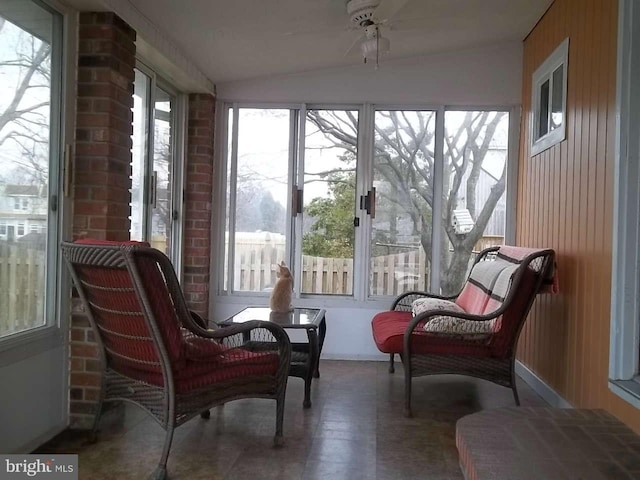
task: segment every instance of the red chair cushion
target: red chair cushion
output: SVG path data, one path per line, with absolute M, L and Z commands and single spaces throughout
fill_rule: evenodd
M 240 348 L 228 348 L 211 340 L 201 339 L 212 344 L 209 358 L 205 357 L 203 348 L 197 348 L 196 360 L 187 359 L 185 367 L 173 371 L 174 384 L 177 393 L 185 393 L 214 384 L 228 381 L 238 378 L 256 376 L 272 376 L 276 374 L 279 364 L 279 357 L 277 353 L 269 352 L 253 352 Z M 158 386 L 164 386 L 163 375 L 159 373 L 133 368 L 128 366 L 121 366 L 118 370 L 130 377 L 143 382 Z
M 395 311 L 385 311 L 375 315 L 372 320 L 372 327 L 373 337 L 377 347 L 381 352 L 388 353 L 401 353 L 403 350 L 403 340 L 405 331 L 412 318 L 411 312 Z
M 491 356 L 490 348 L 485 344 L 477 341 L 466 341 L 460 338 L 423 332 L 421 324 L 418 324 L 417 329 L 413 331 L 411 347 L 413 353 L 421 353 L 484 356 Z M 384 353 L 403 353 L 405 331 L 412 318 L 411 312 L 393 311 L 387 311 L 376 314 L 372 321 L 372 328 L 374 340 L 379 350 Z

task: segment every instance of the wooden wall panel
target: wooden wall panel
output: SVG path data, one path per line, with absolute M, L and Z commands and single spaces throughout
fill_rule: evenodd
M 617 24 L 617 2 L 613 0 L 556 0 L 524 42 L 523 89 L 523 109 L 519 165 L 517 243 L 526 246 L 552 247 L 557 251 L 561 294 L 556 296 L 544 295 L 538 298 L 523 332 L 519 347 L 519 359 L 575 407 L 606 409 L 640 432 L 640 413 L 608 390 L 609 337 L 611 288 L 613 190 L 615 120 Z M 531 78 L 534 71 L 567 36 L 569 43 L 566 140 L 534 157 L 530 157 Z

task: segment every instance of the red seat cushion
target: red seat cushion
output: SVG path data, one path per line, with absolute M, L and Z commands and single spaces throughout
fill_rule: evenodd
M 449 354 L 458 355 L 491 356 L 490 348 L 484 343 L 477 341 L 464 340 L 460 338 L 424 332 L 419 323 L 417 329 L 413 331 L 411 347 L 413 353 Z M 404 332 L 412 318 L 411 312 L 393 311 L 387 311 L 376 314 L 372 321 L 372 328 L 374 340 L 379 350 L 384 353 L 403 353 Z
M 377 347 L 381 352 L 388 353 L 401 353 L 403 350 L 403 340 L 405 331 L 412 318 L 411 312 L 393 311 L 387 311 L 376 314 L 372 321 L 372 327 L 373 337 Z
M 177 393 L 185 393 L 214 384 L 232 380 L 236 378 L 255 376 L 266 376 L 275 375 L 279 365 L 279 357 L 277 353 L 271 352 L 252 352 L 242 348 L 229 348 L 212 340 L 196 337 L 192 337 L 184 342 L 185 352 L 185 366 L 173 371 L 174 382 Z M 164 382 L 162 372 L 154 372 L 137 368 L 132 368 L 128 365 L 118 365 L 118 371 L 132 378 L 154 385 L 163 386 Z

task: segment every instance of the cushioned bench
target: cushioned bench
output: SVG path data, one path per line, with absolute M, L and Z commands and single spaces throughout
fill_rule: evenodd
M 394 371 L 394 354 L 401 354 L 405 373 L 405 414 L 411 416 L 411 378 L 425 375 L 455 373 L 480 377 L 512 389 L 517 405 L 519 401 L 514 378 L 514 362 L 517 339 L 532 303 L 538 292 L 555 290 L 554 250 L 504 246 L 490 248 L 480 252 L 460 293 L 452 297 L 444 297 L 423 292 L 408 292 L 394 299 L 391 310 L 377 314 L 372 321 L 373 338 L 379 350 L 390 355 L 390 372 Z

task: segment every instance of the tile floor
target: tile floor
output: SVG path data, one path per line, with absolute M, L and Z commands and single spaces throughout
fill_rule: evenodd
M 414 418 L 403 417 L 403 373 L 400 364 L 393 375 L 388 374 L 386 362 L 321 361 L 321 378 L 312 382 L 312 408 L 302 409 L 303 381 L 296 378 L 289 378 L 284 424 L 285 446 L 279 449 L 271 447 L 275 425 L 275 401 L 252 399 L 235 401 L 213 410 L 209 421 L 197 417 L 177 429 L 168 464 L 170 479 L 267 480 L 271 479 L 390 480 L 414 479 L 447 480 L 462 480 L 455 443 L 455 423 L 461 417 L 483 409 L 513 406 L 511 390 L 482 381 L 460 376 L 437 376 L 414 379 Z M 153 470 L 159 457 L 165 432 L 139 408 L 128 405 L 111 411 L 104 416 L 97 444 L 88 444 L 84 432 L 65 432 L 40 448 L 38 452 L 79 453 L 80 479 L 145 479 Z M 519 389 L 523 406 L 543 406 L 547 404 L 521 381 Z

